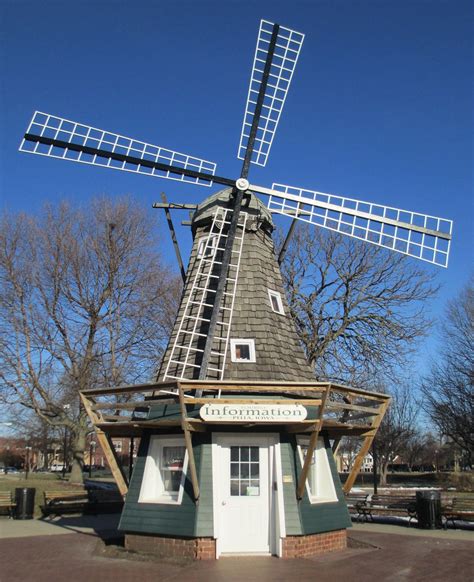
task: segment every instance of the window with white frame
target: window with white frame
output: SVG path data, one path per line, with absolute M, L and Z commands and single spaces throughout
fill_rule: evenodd
M 121 453 L 122 451 L 122 441 L 120 440 L 112 440 L 112 443 L 116 452 Z
M 311 503 L 320 503 L 337 501 L 337 497 L 330 468 L 324 441 L 325 440 L 320 437 L 313 453 L 306 483 L 307 492 Z M 298 437 L 298 452 L 302 468 L 303 467 L 309 444 L 309 437 Z
M 271 307 L 274 312 L 284 315 L 284 309 L 281 294 L 278 292 L 269 289 L 268 292 Z
M 238 363 L 251 363 L 256 361 L 255 350 L 255 343 L 253 339 L 231 339 L 230 343 L 231 351 L 231 361 Z
M 138 502 L 151 503 L 181 504 L 184 484 L 188 461 L 184 439 L 179 437 L 151 436 L 145 466 L 144 476 Z
M 212 235 L 208 236 L 205 236 L 199 240 L 197 254 L 197 258 L 211 258 L 214 254 L 216 250 L 219 238 L 218 235 Z

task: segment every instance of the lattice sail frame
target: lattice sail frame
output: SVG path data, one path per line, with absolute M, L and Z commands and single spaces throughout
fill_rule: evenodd
M 102 156 L 72 149 L 23 139 L 19 148 L 21 152 L 34 154 L 119 170 L 142 174 L 210 187 L 216 168 L 216 164 L 209 161 L 97 128 L 42 112 L 36 110 L 26 133 L 61 141 L 70 144 L 131 157 L 138 160 L 134 162 L 116 160 Z M 181 168 L 209 174 L 209 181 L 199 178 L 181 175 L 140 164 L 139 160 L 170 165 Z
M 259 122 L 251 163 L 262 166 L 266 165 L 268 157 L 298 59 L 305 35 L 285 27 L 280 27 L 270 72 L 269 81 L 266 89 L 262 112 Z M 243 160 L 247 146 L 249 135 L 266 59 L 272 34 L 273 23 L 261 20 L 249 87 L 237 157 Z
M 269 195 L 268 208 L 273 212 L 290 216 L 299 220 L 347 235 L 442 267 L 447 267 L 452 233 L 452 221 L 442 218 L 330 194 L 274 183 L 271 190 L 252 186 L 250 188 Z

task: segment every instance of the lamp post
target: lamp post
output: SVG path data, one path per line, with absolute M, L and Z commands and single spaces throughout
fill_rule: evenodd
M 372 443 L 372 449 L 373 471 L 373 490 L 374 494 L 377 494 L 378 490 L 378 460 L 377 453 L 376 444 L 375 437 Z
M 25 480 L 29 479 L 28 478 L 30 462 L 30 452 L 32 447 L 27 445 L 28 446 L 25 446 L 26 453 L 25 470 Z
M 93 456 L 95 452 L 95 450 L 96 442 L 92 440 L 90 441 L 89 452 L 89 478 L 93 477 L 92 476 Z
M 64 432 L 63 451 L 63 465 L 62 474 L 63 480 L 65 477 L 66 470 L 67 444 L 67 427 L 65 424 L 64 428 Z M 63 406 L 63 410 L 65 414 L 69 411 L 70 407 L 70 404 L 66 404 L 64 405 Z

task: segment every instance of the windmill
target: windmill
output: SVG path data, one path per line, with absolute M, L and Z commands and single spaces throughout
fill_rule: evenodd
M 218 176 L 213 162 L 41 112 L 35 112 L 20 146 L 19 151 L 209 187 L 215 184 L 225 187 L 195 207 L 192 222 L 194 241 L 178 316 L 159 373 L 159 382 L 152 387 L 154 394 L 178 395 L 181 409 L 179 421 L 185 437 L 195 503 L 200 499 L 199 465 L 208 462 L 201 451 L 199 464 L 194 460 L 194 442 L 189 431 L 206 431 L 205 421 L 189 417 L 186 407 L 190 402 L 204 405 L 203 390 L 220 390 L 216 385 L 225 380 L 243 381 L 242 394 L 267 390 L 270 395 L 278 391 L 286 397 L 297 384 L 322 395 L 314 400 L 300 401 L 317 412 L 304 428 L 300 422 L 287 429 L 294 434 L 312 430 L 295 490 L 297 499 L 305 500 L 305 488 L 320 432 L 325 425 L 337 441 L 349 420 L 372 418 L 369 424 L 348 427 L 349 433 L 367 437 L 355 465 L 361 464 L 389 403 L 385 396 L 345 389 L 346 398 L 331 402 L 331 386 L 318 386 L 305 359 L 290 317 L 271 237 L 273 213 L 293 219 L 282 252 L 297 221 L 302 221 L 447 268 L 452 228 L 450 220 L 280 183 L 267 187 L 249 183 L 250 165 L 266 166 L 305 36 L 294 30 L 261 20 L 237 156 L 243 162 L 238 179 Z M 274 489 L 263 482 L 230 478 L 231 496 L 226 500 L 214 494 L 214 515 L 222 513 L 227 502 L 243 516 L 248 508 L 230 503 L 244 485 L 248 499 L 291 487 L 292 478 L 275 465 Z M 223 457 L 212 457 L 211 472 L 223 474 L 218 463 L 243 464 L 251 473 L 253 447 L 232 445 L 222 440 Z M 133 524 L 139 505 L 154 496 L 146 487 L 160 462 L 140 469 L 141 493 L 128 496 L 122 521 Z M 268 524 L 255 526 L 252 515 L 262 515 L 262 506 L 254 505 L 237 541 L 226 533 L 228 547 L 246 551 L 245 543 L 260 526 L 262 547 L 267 549 Z M 174 421 L 167 416 L 165 425 L 159 425 L 165 414 L 159 400 L 150 401 L 147 420 L 131 419 L 133 430 L 168 430 Z M 273 441 L 265 443 L 251 431 L 256 424 L 235 414 L 234 420 L 249 432 L 241 438 L 255 438 L 263 466 L 270 467 Z M 125 424 L 107 424 L 94 408 L 96 402 L 83 395 L 83 401 L 95 426 L 119 435 Z M 297 407 L 280 413 L 281 395 L 271 410 L 275 426 L 284 424 L 283 414 L 298 414 Z M 164 445 L 157 442 L 143 447 L 143 455 L 156 454 L 165 463 Z M 155 529 L 140 529 L 147 533 L 171 535 L 166 519 L 157 518 Z M 344 517 L 335 516 L 326 531 L 348 527 Z M 344 416 L 323 418 L 324 409 L 339 406 Z M 326 487 L 328 499 L 338 500 L 336 484 Z M 164 482 L 177 463 L 155 474 Z M 226 384 L 224 404 L 234 402 L 227 393 L 236 388 Z M 179 452 L 175 439 L 170 441 L 174 460 Z M 216 527 L 201 530 L 217 540 Z M 173 208 L 190 206 L 165 203 L 156 207 Z M 224 406 L 218 414 L 229 414 L 234 410 Z M 229 518 L 227 513 L 220 525 L 222 533 Z M 354 472 L 348 480 L 348 491 L 355 478 Z M 182 393 L 194 391 L 194 401 Z M 326 483 L 334 483 L 327 468 Z M 327 438 L 321 449 L 331 450 Z M 248 409 L 248 415 L 261 414 L 255 409 Z M 272 387 L 261 388 L 264 381 L 270 381 Z M 266 207 L 257 195 L 267 198 Z M 209 426 L 218 421 L 211 416 Z
M 262 20 L 258 36 L 238 150 L 238 158 L 243 161 L 239 179 L 217 176 L 216 163 L 41 112 L 35 112 L 20 146 L 20 151 L 39 155 L 206 186 L 216 183 L 232 189 L 226 207 L 215 211 L 205 245 L 199 254 L 199 267 L 193 274 L 194 286 L 187 298 L 188 304 L 181 315 L 181 327 L 175 335 L 174 353 L 169 358 L 177 362 L 177 352 L 187 350 L 184 364 L 172 374 L 169 366 L 163 377 L 167 379 L 174 377 L 223 378 L 228 347 L 242 246 L 238 232 L 244 233 L 248 214 L 242 210 L 243 203 L 258 194 L 266 196 L 268 209 L 272 212 L 293 218 L 291 231 L 297 221 L 302 221 L 441 266 L 447 267 L 452 227 L 450 220 L 303 188 L 274 183 L 271 188 L 250 184 L 248 179 L 251 164 L 265 166 L 267 162 L 305 36 L 293 30 Z M 211 363 L 216 354 L 221 363 Z M 190 366 L 194 371 L 190 376 Z

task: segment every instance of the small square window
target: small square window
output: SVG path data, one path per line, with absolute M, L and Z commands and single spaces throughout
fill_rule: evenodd
M 231 362 L 247 363 L 251 363 L 256 361 L 255 352 L 255 344 L 253 339 L 231 339 Z
M 269 298 L 271 307 L 274 312 L 284 315 L 284 311 L 281 294 L 278 292 L 270 290 L 268 290 Z

